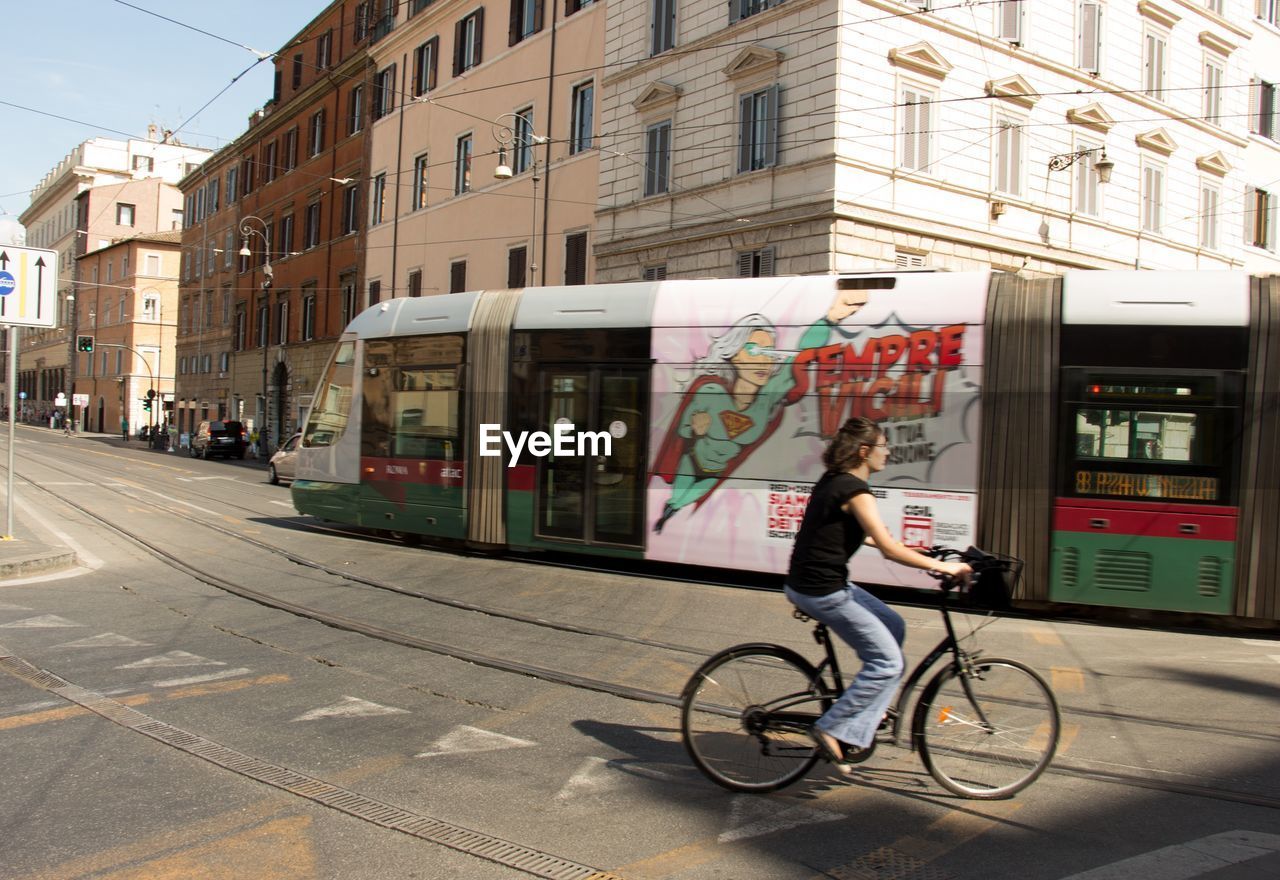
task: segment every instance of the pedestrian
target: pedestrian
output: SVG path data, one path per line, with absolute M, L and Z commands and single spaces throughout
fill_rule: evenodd
M 127 442 L 129 438 L 129 424 L 126 417 L 122 417 L 121 421 L 122 439 Z
M 256 458 L 258 454 L 259 431 L 256 427 L 250 432 L 251 451 L 251 455 Z

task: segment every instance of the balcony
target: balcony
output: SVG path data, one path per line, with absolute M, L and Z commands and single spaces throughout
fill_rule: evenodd
M 374 24 L 370 32 L 370 45 L 371 45 L 387 35 L 393 30 L 395 23 L 395 17 L 390 13 L 379 18 Z

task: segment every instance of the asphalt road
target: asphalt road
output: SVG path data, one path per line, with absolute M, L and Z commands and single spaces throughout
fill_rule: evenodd
M 260 465 L 206 462 L 26 429 L 18 434 L 17 511 L 23 527 L 42 543 L 73 545 L 84 567 L 48 577 L 0 582 L 0 680 L 0 756 L 6 783 L 0 803 L 0 876 L 7 878 L 411 878 L 552 876 L 646 878 L 1031 878 L 1089 880 L 1131 877 L 1255 879 L 1280 877 L 1280 642 L 1268 639 L 1003 618 L 976 636 L 989 652 L 1022 659 L 1051 679 L 1063 707 L 1064 735 L 1056 767 L 1014 800 L 967 802 L 942 791 L 909 750 L 883 746 L 852 783 L 819 768 L 802 782 L 772 796 L 735 795 L 717 788 L 693 770 L 680 744 L 677 710 L 661 701 L 628 699 L 502 668 L 517 665 L 673 696 L 705 655 L 744 639 L 778 641 L 813 656 L 812 640 L 779 594 L 444 553 L 326 529 L 292 512 L 287 488 L 268 486 Z M 899 607 L 909 622 L 908 660 L 920 658 L 940 635 L 939 615 L 928 607 Z M 298 616 L 308 608 L 422 644 L 410 647 Z M 268 605 L 235 595 L 226 584 L 258 591 Z M 420 595 L 407 595 L 341 577 L 341 572 Z M 567 632 L 522 619 L 534 618 L 591 631 Z M 283 557 L 281 550 L 328 567 L 325 572 Z

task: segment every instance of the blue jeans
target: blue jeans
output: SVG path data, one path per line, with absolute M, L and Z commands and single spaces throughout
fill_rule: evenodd
M 804 614 L 825 624 L 855 651 L 863 665 L 845 692 L 815 724 L 818 728 L 841 741 L 862 748 L 869 746 L 903 676 L 905 664 L 901 647 L 905 637 L 905 624 L 902 617 L 878 599 L 857 585 L 849 583 L 844 588 L 823 596 L 809 596 L 785 587 L 785 596 Z

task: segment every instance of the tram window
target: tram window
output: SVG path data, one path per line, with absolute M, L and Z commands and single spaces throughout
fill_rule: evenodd
M 331 446 L 342 434 L 347 424 L 351 408 L 354 373 L 355 345 L 351 342 L 344 342 L 339 345 L 329 366 L 321 390 L 310 411 L 302 442 L 305 447 Z
M 1076 422 L 1075 451 L 1078 458 L 1139 461 L 1150 460 L 1169 462 L 1200 463 L 1197 451 L 1197 428 L 1200 415 L 1194 413 L 1156 412 L 1092 408 L 1082 408 L 1077 411 Z
M 459 420 L 458 367 L 402 369 L 399 374 L 399 384 L 392 401 L 393 423 L 393 456 L 398 457 L 425 458 L 456 458 L 458 452 Z

